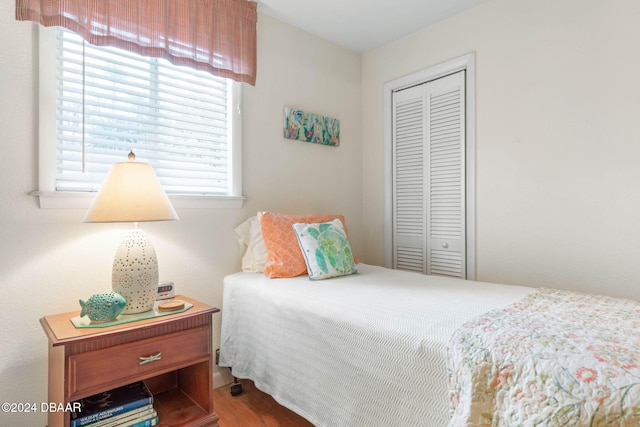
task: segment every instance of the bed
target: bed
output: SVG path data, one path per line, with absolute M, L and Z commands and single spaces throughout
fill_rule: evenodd
M 357 273 L 315 281 L 306 275 L 273 279 L 261 273 L 247 271 L 231 274 L 224 279 L 220 365 L 231 367 L 235 377 L 252 379 L 257 387 L 317 426 L 410 426 L 617 425 L 640 426 L 640 306 L 638 302 L 557 290 L 493 284 L 412 273 L 359 263 Z

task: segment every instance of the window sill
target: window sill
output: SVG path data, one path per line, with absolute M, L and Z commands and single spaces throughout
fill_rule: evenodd
M 76 192 L 34 191 L 28 194 L 39 198 L 39 205 L 41 209 L 87 209 L 90 205 L 96 193 Z M 245 196 L 207 196 L 185 195 L 168 195 L 175 209 L 199 209 L 222 208 L 242 208 Z

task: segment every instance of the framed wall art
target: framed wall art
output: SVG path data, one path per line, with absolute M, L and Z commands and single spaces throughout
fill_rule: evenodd
M 297 109 L 286 107 L 284 109 L 284 120 L 283 133 L 285 138 L 309 142 L 336 147 L 340 145 L 340 121 L 337 119 L 307 112 Z

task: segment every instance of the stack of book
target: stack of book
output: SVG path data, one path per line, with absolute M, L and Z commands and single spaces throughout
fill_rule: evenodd
M 159 420 L 156 412 L 153 407 L 153 396 L 143 382 L 139 381 L 125 386 L 84 398 L 79 400 L 81 411 L 71 413 L 71 427 L 149 427 L 156 426 Z

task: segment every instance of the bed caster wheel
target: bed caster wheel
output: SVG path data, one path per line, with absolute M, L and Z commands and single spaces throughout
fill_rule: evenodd
M 243 393 L 243 388 L 241 383 L 234 383 L 230 388 L 230 394 L 233 396 L 237 396 Z

